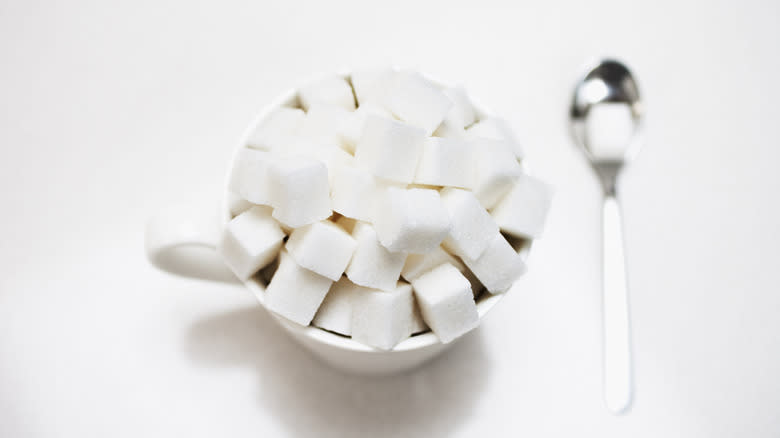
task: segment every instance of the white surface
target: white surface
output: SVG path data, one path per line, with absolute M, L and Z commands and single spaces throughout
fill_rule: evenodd
M 6 2 L 0 8 L 0 225 L 3 231 L 0 261 L 0 436 L 308 436 L 315 432 L 322 436 L 596 436 L 775 437 L 780 430 L 780 317 L 780 247 L 776 123 L 780 116 L 780 30 L 776 25 L 780 5 L 770 1 L 734 4 L 593 2 L 549 3 L 534 9 L 402 3 L 386 9 L 367 3 L 221 3 L 217 5 L 142 1 L 123 4 Z M 380 65 L 392 62 L 419 68 L 439 78 L 463 83 L 475 99 L 508 119 L 522 134 L 532 172 L 555 185 L 556 194 L 544 238 L 534 245 L 523 293 L 510 294 L 493 310 L 481 328 L 440 359 L 412 373 L 380 380 L 342 375 L 318 363 L 286 336 L 242 288 L 170 277 L 151 268 L 143 257 L 143 224 L 154 211 L 185 193 L 193 197 L 222 183 L 235 141 L 258 110 L 286 89 L 317 73 L 354 65 Z M 600 187 L 569 140 L 565 119 L 571 85 L 586 57 L 608 52 L 624 57 L 637 72 L 647 104 L 646 146 L 626 176 L 623 201 L 635 362 L 636 400 L 629 416 L 612 417 L 602 404 L 599 258 Z

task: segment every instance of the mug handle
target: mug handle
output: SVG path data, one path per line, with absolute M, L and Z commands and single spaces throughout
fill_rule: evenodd
M 152 265 L 162 270 L 176 275 L 208 280 L 234 283 L 239 281 L 216 251 L 217 243 L 223 227 L 219 212 L 219 202 L 201 201 L 182 202 L 168 206 L 151 218 L 147 224 L 145 232 L 145 247 L 147 257 Z

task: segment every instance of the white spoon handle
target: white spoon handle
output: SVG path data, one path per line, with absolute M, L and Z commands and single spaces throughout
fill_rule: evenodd
M 604 201 L 603 210 L 603 306 L 604 396 L 607 407 L 614 413 L 618 414 L 626 411 L 631 403 L 632 395 L 632 375 L 629 316 L 628 311 L 628 291 L 626 277 L 621 214 L 617 199 L 613 196 L 607 196 Z

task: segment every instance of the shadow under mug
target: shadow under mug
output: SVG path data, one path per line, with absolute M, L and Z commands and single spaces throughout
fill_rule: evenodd
M 216 281 L 235 282 L 239 281 L 216 252 L 216 246 L 224 225 L 232 218 L 229 202 L 230 194 L 225 188 L 221 203 L 204 201 L 176 204 L 164 209 L 150 219 L 145 232 L 145 244 L 147 256 L 152 264 L 162 270 L 178 275 Z M 274 313 L 270 312 L 281 326 L 297 341 L 327 363 L 344 371 L 362 374 L 387 374 L 400 372 L 411 369 L 433 358 L 458 341 L 442 344 L 434 333 L 430 331 L 411 336 L 389 351 L 378 350 L 355 341 L 350 338 L 312 326 L 302 326 Z M 298 99 L 296 89 L 290 91 L 260 113 L 244 133 L 235 152 L 244 147 L 254 128 L 278 107 L 295 105 Z M 503 294 L 494 295 L 484 291 L 475 299 L 480 322 L 491 308 L 502 298 Z M 265 306 L 265 284 L 259 275 L 255 275 L 242 283 L 254 294 L 261 305 Z M 516 248 L 523 257 L 527 257 L 531 244 L 531 240 L 522 242 Z M 483 117 L 485 113 L 477 108 L 477 112 Z

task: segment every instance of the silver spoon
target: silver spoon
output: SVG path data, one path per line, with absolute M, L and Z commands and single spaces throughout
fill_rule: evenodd
M 616 414 L 627 412 L 632 400 L 632 375 L 631 344 L 627 286 L 623 243 L 622 224 L 618 199 L 618 178 L 626 163 L 634 157 L 639 147 L 639 134 L 641 125 L 642 107 L 637 84 L 630 71 L 620 62 L 610 59 L 602 59 L 587 72 L 576 85 L 570 111 L 571 130 L 575 141 L 584 151 L 600 181 L 604 191 L 603 218 L 603 310 L 604 397 L 607 407 Z M 594 145 L 593 127 L 588 118 L 605 108 L 622 110 L 625 115 L 623 130 L 629 134 L 624 139 L 604 148 Z

